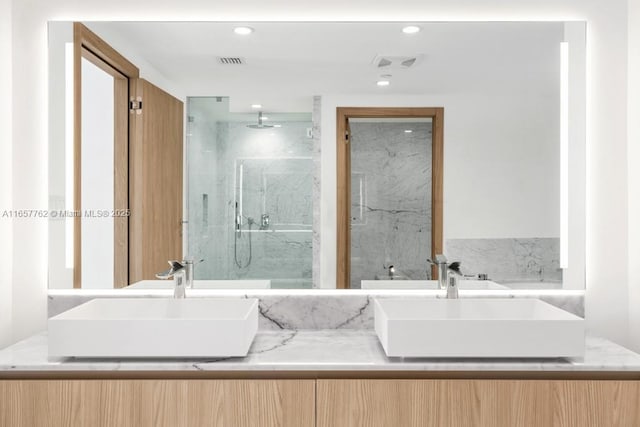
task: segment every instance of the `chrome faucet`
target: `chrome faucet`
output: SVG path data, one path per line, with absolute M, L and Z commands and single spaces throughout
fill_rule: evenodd
M 460 269 L 460 262 L 454 262 L 449 265 L 446 258 L 442 253 L 435 256 L 435 261 L 428 259 L 429 263 L 438 267 L 438 278 L 439 288 L 443 290 L 447 289 L 447 298 L 451 298 L 455 299 L 458 298 L 458 282 L 462 276 Z
M 427 260 L 429 264 L 437 266 L 438 270 L 438 280 L 439 288 L 443 290 L 447 288 L 448 284 L 447 280 L 448 274 L 447 276 L 448 265 L 446 256 L 442 254 L 437 254 L 435 257 L 435 261 L 430 259 Z
M 205 260 L 204 259 L 200 259 L 196 261 L 192 259 L 188 258 L 180 263 L 183 264 L 185 268 L 186 287 L 190 289 L 194 288 L 194 269 L 195 265 Z
M 155 275 L 159 279 L 167 279 L 174 278 L 174 298 L 185 298 L 186 296 L 185 287 L 186 289 L 186 275 L 187 269 L 185 268 L 185 264 L 177 261 L 168 261 L 171 268 Z
M 454 262 L 449 266 L 447 280 L 448 280 L 447 291 L 447 299 L 457 299 L 459 296 L 458 292 L 459 284 L 459 280 L 462 276 L 460 271 L 458 262 Z

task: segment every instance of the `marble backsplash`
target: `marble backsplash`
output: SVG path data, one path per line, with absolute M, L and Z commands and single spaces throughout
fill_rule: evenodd
M 372 293 L 356 291 L 344 291 L 344 295 L 338 295 L 334 292 L 327 292 L 327 295 L 317 294 L 301 294 L 293 290 L 290 295 L 276 294 L 268 292 L 236 293 L 228 297 L 243 298 L 254 297 L 260 300 L 259 330 L 272 330 L 291 329 L 295 330 L 312 329 L 374 329 L 374 320 L 373 299 L 398 297 L 398 293 L 393 291 Z M 507 292 L 480 294 L 474 293 L 473 298 L 536 298 L 584 318 L 584 297 L 582 293 L 564 294 L 543 291 L 539 295 L 531 292 L 524 294 L 517 291 Z M 53 316 L 97 297 L 96 296 L 68 295 L 49 295 L 48 306 L 48 317 Z M 411 298 L 430 298 L 443 297 L 432 293 L 419 293 L 411 293 Z M 153 296 L 137 294 L 131 297 Z M 460 291 L 461 297 L 465 298 L 465 291 Z
M 445 253 L 450 261 L 460 261 L 463 274 L 488 274 L 489 279 L 499 283 L 522 282 L 533 282 L 560 283 L 562 279 L 562 272 L 559 261 L 560 255 L 560 243 L 559 238 L 508 238 L 488 239 L 446 239 L 445 244 Z

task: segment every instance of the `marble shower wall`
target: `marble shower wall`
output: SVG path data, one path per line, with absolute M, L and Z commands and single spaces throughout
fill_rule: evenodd
M 218 122 L 195 119 L 190 124 L 191 135 L 188 149 L 189 201 L 188 254 L 206 260 L 196 268 L 195 279 L 272 279 L 272 287 L 311 287 L 312 267 L 312 139 L 307 135 L 312 123 L 308 121 L 279 122 L 283 127 L 267 129 L 253 129 L 245 127 L 249 122 Z M 235 233 L 236 201 L 243 216 L 242 231 Z M 270 224 L 268 228 L 260 229 L 262 214 L 269 214 Z
M 388 266 L 392 265 L 400 272 L 412 279 L 427 279 L 426 259 L 430 258 L 431 226 L 431 149 L 432 123 L 369 122 L 353 121 L 350 123 L 351 133 L 352 206 L 351 251 L 351 288 L 360 288 L 360 280 L 371 279 L 388 274 Z M 413 130 L 409 134 L 404 130 Z
M 554 284 L 561 285 L 562 279 L 562 271 L 559 264 L 560 250 L 560 238 L 512 238 L 488 239 L 447 239 L 445 243 L 445 253 L 451 261 L 460 261 L 463 273 L 468 274 L 487 273 L 490 279 L 499 283 L 510 284 L 527 283 L 538 282 L 547 286 L 552 288 Z

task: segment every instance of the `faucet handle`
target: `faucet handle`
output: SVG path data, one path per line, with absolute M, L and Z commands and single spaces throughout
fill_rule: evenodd
M 186 259 L 181 261 L 181 263 L 185 265 L 190 264 L 194 264 L 192 265 L 198 264 L 204 261 L 204 258 L 198 259 L 200 260 L 196 260 L 189 258 Z
M 461 263 L 456 261 L 448 265 L 448 269 L 459 274 L 462 274 L 460 268 Z
M 172 277 L 177 273 L 185 269 L 185 264 L 182 263 L 177 261 L 170 260 L 168 263 L 170 265 L 170 269 L 167 270 L 156 274 L 156 278 L 161 279 L 168 279 Z

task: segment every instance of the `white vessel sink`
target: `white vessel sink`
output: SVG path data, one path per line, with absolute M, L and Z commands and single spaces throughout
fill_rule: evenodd
M 438 281 L 434 280 L 361 280 L 361 289 L 378 289 L 433 290 L 440 290 Z M 459 290 L 508 290 L 509 288 L 489 280 L 459 280 Z
M 147 358 L 162 357 L 223 357 L 246 356 L 257 331 L 258 323 L 258 300 L 237 298 L 219 299 L 194 298 L 190 299 L 149 298 L 115 298 L 111 299 L 95 299 L 49 319 L 48 324 L 49 357 L 115 357 L 128 358 L 143 357 Z
M 267 289 L 271 288 L 271 280 L 194 280 L 193 289 L 197 290 L 200 289 Z M 143 280 L 130 285 L 123 289 L 173 289 L 174 285 L 173 280 Z
M 511 358 L 582 357 L 584 353 L 584 342 L 585 328 L 583 319 L 537 299 L 497 299 L 481 298 L 441 299 L 393 298 L 375 300 L 375 330 L 387 355 L 391 357 L 496 357 Z

